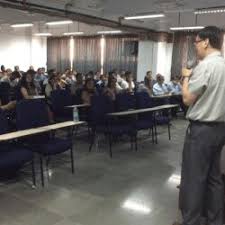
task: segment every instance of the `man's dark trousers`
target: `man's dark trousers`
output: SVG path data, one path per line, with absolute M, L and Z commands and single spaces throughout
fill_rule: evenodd
M 220 157 L 223 145 L 225 144 L 225 123 L 221 123 L 190 121 L 186 134 L 183 152 L 182 170 L 179 202 L 181 211 L 183 216 L 183 225 L 200 225 L 200 221 L 203 210 L 205 210 L 207 219 L 207 225 L 223 225 L 224 195 L 224 185 L 220 168 Z

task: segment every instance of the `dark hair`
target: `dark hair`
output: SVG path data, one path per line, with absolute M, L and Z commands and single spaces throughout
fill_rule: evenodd
M 111 88 L 113 80 L 116 80 L 117 82 L 117 78 L 115 76 L 111 76 L 108 78 L 108 82 L 107 87 L 110 88 Z
M 198 32 L 198 35 L 200 39 L 204 40 L 209 39 L 209 42 L 213 49 L 214 48 L 220 50 L 222 46 L 223 42 L 223 33 L 221 29 L 215 26 L 208 26 Z
M 147 76 L 149 72 L 150 73 L 152 74 L 152 70 L 151 72 L 150 70 L 146 72 L 146 74 Z
M 56 73 L 56 70 L 55 69 L 52 69 L 48 70 L 48 76 L 50 76 L 55 73 Z
M 131 71 L 126 71 L 125 74 L 126 81 L 128 82 L 129 77 L 132 76 L 133 76 Z
M 94 79 L 92 78 L 88 78 L 85 80 L 84 89 L 87 90 L 87 86 L 88 82 L 92 81 L 94 84 Z
M 13 71 L 11 76 L 11 80 L 14 80 L 21 77 L 20 73 L 17 71 Z
M 36 73 L 34 70 L 30 69 L 24 74 L 29 74 L 33 77 Z
M 29 88 L 28 85 L 27 81 L 26 80 L 27 76 L 30 75 L 31 75 L 32 79 L 31 86 L 33 88 L 35 88 L 34 79 L 34 78 L 33 74 L 28 71 L 27 73 L 24 73 L 20 81 L 20 87 L 23 87 L 27 89 Z
M 83 74 L 81 73 L 77 73 L 76 76 L 76 80 L 80 75 L 83 79 Z
M 1 65 L 1 71 L 4 72 L 5 72 L 5 66 L 3 65 Z

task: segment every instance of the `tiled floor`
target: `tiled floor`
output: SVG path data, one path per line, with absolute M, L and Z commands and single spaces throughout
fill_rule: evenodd
M 178 190 L 176 187 L 179 182 L 181 154 L 185 131 L 187 122 L 181 119 L 173 120 L 172 133 L 172 140 L 168 141 L 167 127 L 159 127 L 159 141 L 158 145 L 152 144 L 147 132 L 143 132 L 139 135 L 138 152 L 132 151 L 125 137 L 113 146 L 113 158 L 109 159 L 107 142 L 101 142 L 99 150 L 93 149 L 93 152 L 88 153 L 88 138 L 83 134 L 78 136 L 75 140 L 76 173 L 71 175 L 69 159 L 67 155 L 63 156 L 64 161 L 57 159 L 52 161 L 50 168 L 49 181 L 46 180 L 46 188 L 41 188 L 40 183 L 36 189 L 32 189 L 28 180 L 29 176 L 21 176 L 18 182 L 1 183 L 0 188 L 0 224 L 3 225 L 170 225 L 176 218 L 179 213 L 177 209 L 178 195 Z

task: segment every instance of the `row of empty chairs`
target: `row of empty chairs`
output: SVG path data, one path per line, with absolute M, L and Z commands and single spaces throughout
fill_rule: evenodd
M 32 166 L 32 170 L 33 184 L 36 185 L 35 171 L 34 162 L 34 153 L 38 156 L 40 165 L 41 177 L 41 182 L 44 187 L 44 168 L 43 161 L 48 162 L 51 156 L 59 154 L 70 150 L 71 165 L 72 173 L 74 172 L 74 159 L 73 154 L 72 131 L 70 131 L 66 137 L 58 137 L 53 133 L 48 132 L 30 137 L 28 137 L 8 143 L 1 143 L 1 147 L 0 168 L 2 172 L 3 170 L 5 175 L 8 171 L 10 173 L 15 172 L 26 163 L 30 162 Z M 45 101 L 38 99 L 32 100 L 24 100 L 17 103 L 16 110 L 16 130 L 22 130 L 44 126 L 49 125 L 49 122 L 47 108 Z M 7 115 L 2 111 L 0 111 L 0 134 L 4 134 L 10 132 Z

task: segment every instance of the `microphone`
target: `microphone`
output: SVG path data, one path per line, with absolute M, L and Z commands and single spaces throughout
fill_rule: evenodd
M 192 69 L 196 67 L 197 65 L 197 60 L 195 59 L 193 60 L 188 60 L 186 66 L 187 69 Z

